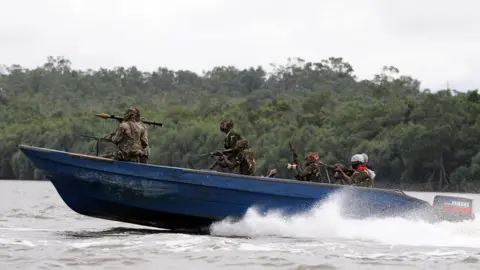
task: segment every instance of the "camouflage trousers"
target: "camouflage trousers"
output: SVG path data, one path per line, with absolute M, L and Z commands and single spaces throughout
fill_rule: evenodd
M 102 157 L 111 159 L 119 161 L 137 162 L 140 163 L 147 163 L 148 161 L 148 156 L 144 155 L 130 155 L 120 150 L 116 150 L 118 151 L 114 151 L 103 154 Z
M 140 160 L 139 158 L 140 163 L 142 163 L 147 164 L 148 162 L 149 157 L 144 155 L 140 156 Z

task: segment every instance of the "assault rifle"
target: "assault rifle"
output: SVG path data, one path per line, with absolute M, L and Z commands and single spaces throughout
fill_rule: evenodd
M 290 141 L 289 146 L 289 147 L 292 153 L 293 157 L 293 162 L 298 165 L 299 165 L 298 155 L 295 150 L 293 145 Z
M 96 147 L 95 145 L 96 151 L 96 156 L 98 156 L 99 152 L 99 143 L 100 141 L 104 141 L 111 142 L 111 140 L 104 138 L 92 136 L 86 135 L 79 135 L 82 137 L 88 138 L 96 140 Z
M 110 114 L 105 113 L 101 113 L 99 114 L 95 114 L 95 116 L 105 119 L 114 119 L 120 122 L 122 122 L 124 118 L 119 116 L 117 116 Z M 142 123 L 152 126 L 163 126 L 163 123 L 161 123 L 153 121 L 148 121 L 144 118 L 142 116 L 141 121 Z
M 333 165 L 329 165 L 324 163 L 320 161 L 318 162 L 319 164 L 320 165 L 326 168 L 333 170 L 335 170 L 337 167 Z
M 289 147 L 292 153 L 293 157 L 293 161 L 297 166 L 301 166 L 301 164 L 299 162 L 298 155 L 295 150 L 293 145 L 290 141 L 289 143 Z M 299 175 L 300 174 L 296 173 L 295 178 L 298 180 L 300 180 Z
M 204 156 L 217 157 L 217 158 L 213 164 L 209 167 L 209 170 L 212 170 L 215 166 L 219 164 L 223 158 L 222 159 L 222 154 L 230 153 L 235 150 L 233 149 L 226 149 L 222 150 L 219 150 L 205 154 L 198 155 L 200 156 Z
M 218 157 L 222 156 L 222 152 L 224 154 L 232 152 L 235 149 L 226 149 L 224 150 L 219 150 L 212 152 L 204 154 L 198 155 L 201 156 L 218 156 Z

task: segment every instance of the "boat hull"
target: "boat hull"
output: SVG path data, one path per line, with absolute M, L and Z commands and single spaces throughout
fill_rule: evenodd
M 430 210 L 430 205 L 426 202 L 396 191 L 297 181 L 293 180 L 245 176 L 214 172 L 145 164 L 115 161 L 108 159 L 28 146 L 20 146 L 21 151 L 43 172 L 55 187 L 64 202 L 73 210 L 80 214 L 98 218 L 174 230 L 207 230 L 212 223 L 227 218 L 240 218 L 252 207 L 263 213 L 277 209 L 287 215 L 305 212 L 334 194 L 342 194 L 342 213 L 350 217 L 358 218 L 409 215 L 413 212 Z
M 119 185 L 110 184 L 106 185 L 93 182 L 88 182 L 63 174 L 54 174 L 48 177 L 63 200 L 69 208 L 80 214 L 92 217 L 109 220 L 129 223 L 166 229 L 199 230 L 205 230 L 215 219 L 208 217 L 202 217 L 182 214 L 164 211 L 157 207 L 146 207 L 145 204 L 156 203 L 144 198 L 139 198 L 139 193 L 133 188 L 126 188 Z M 121 200 L 128 198 L 127 202 Z M 161 203 L 160 199 L 155 201 Z

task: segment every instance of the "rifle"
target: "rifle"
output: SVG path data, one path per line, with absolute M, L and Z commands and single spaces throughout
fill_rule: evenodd
M 209 170 L 211 170 L 217 165 L 218 165 L 222 158 L 222 154 L 229 153 L 233 152 L 234 149 L 223 149 L 225 150 L 220 150 L 212 152 L 206 154 L 202 154 L 198 156 L 207 156 L 214 157 L 214 156 L 218 157 L 214 163 L 209 167 Z
M 105 113 L 101 113 L 99 114 L 95 114 L 95 116 L 100 117 L 104 119 L 115 119 L 120 122 L 122 122 L 124 118 L 119 116 L 117 116 L 110 114 Z M 145 124 L 152 126 L 163 126 L 163 123 L 161 123 L 153 121 L 148 121 L 144 119 L 146 118 L 141 118 L 141 122 L 142 122 Z
M 339 178 L 339 173 L 337 169 L 337 168 L 343 170 L 344 172 L 347 176 L 351 176 L 355 171 L 354 169 L 349 168 L 342 165 L 340 166 L 328 165 L 321 162 L 318 163 L 324 167 L 328 177 L 329 178 L 328 174 L 327 169 L 331 169 L 332 170 L 334 174 L 334 178 L 341 181 L 343 183 L 341 184 L 346 184 L 345 180 L 343 178 Z M 330 178 L 329 181 L 330 183 Z
M 299 163 L 298 156 L 296 152 L 292 143 L 290 141 L 289 143 L 289 147 L 293 155 L 293 159 L 294 163 L 298 165 Z
M 329 169 L 330 169 L 334 170 L 336 167 L 332 165 L 329 165 L 319 161 L 319 165 L 320 165 Z
M 86 135 L 79 135 L 82 137 L 88 138 L 96 140 L 96 156 L 98 156 L 99 152 L 99 141 L 106 141 L 110 142 L 112 141 L 104 138 L 92 136 Z
M 234 149 L 226 149 L 222 150 L 219 150 L 212 152 L 204 154 L 198 155 L 201 156 L 215 156 L 219 157 L 222 156 L 222 152 L 223 154 L 227 153 L 231 153 Z
M 301 166 L 301 164 L 299 162 L 298 155 L 295 150 L 293 145 L 290 141 L 289 143 L 289 147 L 292 153 L 293 157 L 293 161 L 297 166 Z M 296 179 L 299 180 L 300 180 L 300 178 L 298 172 L 297 172 L 295 176 Z
M 319 161 L 319 165 L 320 165 L 329 169 L 334 170 L 338 167 L 337 166 L 325 164 L 325 163 Z M 345 169 L 343 171 L 347 173 L 348 172 L 352 173 L 356 171 L 350 168 L 346 167 L 341 169 Z
M 323 168 L 327 177 L 328 183 L 331 183 L 331 181 L 329 173 L 327 169 L 331 169 L 332 171 L 335 170 L 336 167 L 335 166 L 326 164 L 320 161 L 319 162 L 319 166 L 320 164 Z

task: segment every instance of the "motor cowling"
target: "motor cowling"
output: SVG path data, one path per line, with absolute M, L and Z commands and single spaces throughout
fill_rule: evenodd
M 473 210 L 473 199 L 466 198 L 462 197 L 438 195 L 434 197 L 433 203 L 433 207 L 436 215 L 440 220 L 453 221 L 462 221 L 476 219 Z

